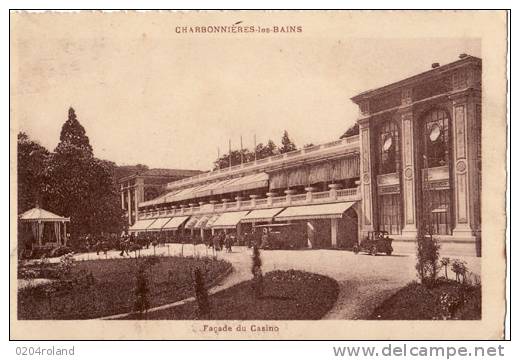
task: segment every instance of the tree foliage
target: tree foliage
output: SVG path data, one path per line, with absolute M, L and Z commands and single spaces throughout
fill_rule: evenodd
M 55 152 L 51 153 L 37 143 L 29 139 L 27 135 L 23 133 L 18 134 L 18 170 L 19 212 L 26 210 L 34 206 L 37 199 L 41 206 L 60 215 L 70 217 L 71 221 L 70 231 L 73 239 L 83 234 L 90 233 L 95 234 L 103 232 L 120 232 L 123 227 L 123 215 L 120 203 L 120 199 L 115 177 L 116 165 L 112 162 L 98 159 L 93 156 L 91 145 L 83 127 L 79 122 L 73 109 L 71 107 L 68 118 L 61 130 L 60 141 L 56 147 Z
M 355 124 L 348 128 L 344 134 L 340 136 L 340 139 L 352 136 L 359 135 L 359 125 L 360 124 L 356 123 Z
M 41 204 L 43 200 L 42 197 L 46 189 L 46 169 L 50 156 L 50 152 L 44 147 L 37 142 L 30 139 L 26 133 L 20 132 L 17 138 L 17 160 L 18 164 L 17 168 L 18 184 L 18 210 L 20 213 L 30 209 L 38 203 Z
M 294 143 L 290 138 L 286 129 L 284 132 L 281 139 L 281 145 L 279 149 L 280 153 L 285 153 L 293 151 L 297 149 L 296 145 Z
M 93 150 L 90 144 L 88 136 L 87 136 L 84 128 L 79 122 L 76 116 L 75 111 L 71 106 L 68 111 L 68 117 L 67 121 L 63 124 L 60 135 L 60 142 L 55 150 L 57 152 L 61 151 L 60 147 L 66 145 L 72 145 L 80 149 L 82 152 L 84 154 L 91 157 L 93 156 Z
M 231 166 L 237 165 L 243 162 L 253 161 L 255 158 L 259 160 L 282 153 L 280 149 L 272 140 L 268 140 L 268 141 L 264 146 L 264 143 L 260 143 L 256 145 L 256 155 L 255 151 L 247 149 L 237 150 L 231 150 L 231 160 L 229 153 L 224 154 L 214 161 L 214 170 L 225 168 L 230 166 L 230 159 L 231 161 Z M 289 143 L 287 143 L 287 148 L 292 148 L 293 146 L 296 151 L 296 147 L 289 138 Z M 283 136 L 282 138 L 282 144 L 284 143 Z M 288 133 L 285 130 L 284 135 Z

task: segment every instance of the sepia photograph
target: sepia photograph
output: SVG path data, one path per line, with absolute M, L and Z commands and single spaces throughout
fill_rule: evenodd
M 14 339 L 322 339 L 500 339 L 504 338 L 506 241 L 506 65 L 507 15 L 505 11 L 463 11 L 42 11 L 10 11 L 10 225 L 10 328 Z

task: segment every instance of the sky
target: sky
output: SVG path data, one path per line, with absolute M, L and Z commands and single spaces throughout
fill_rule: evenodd
M 255 134 L 258 142 L 267 142 L 268 138 L 278 143 L 285 129 L 298 147 L 310 143 L 319 144 L 337 139 L 358 117 L 358 108 L 349 98 L 363 91 L 381 86 L 430 69 L 433 62 L 444 64 L 457 60 L 461 52 L 480 57 L 480 40 L 475 38 L 449 37 L 365 37 L 334 31 L 316 36 L 314 27 L 305 27 L 301 34 L 266 36 L 202 35 L 192 36 L 176 34 L 172 18 L 147 19 L 102 16 L 87 18 L 71 15 L 48 17 L 34 15 L 17 19 L 11 29 L 11 127 L 24 132 L 52 151 L 58 143 L 60 130 L 70 106 L 75 109 L 78 119 L 85 128 L 96 156 L 124 165 L 141 163 L 153 167 L 209 170 L 218 155 L 228 151 L 229 139 L 234 149 L 239 148 L 241 135 L 244 147 L 252 148 Z

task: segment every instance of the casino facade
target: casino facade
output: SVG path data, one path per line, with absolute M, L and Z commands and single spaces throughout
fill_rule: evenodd
M 351 100 L 359 106 L 359 133 L 326 143 L 185 178 L 168 183 L 166 193 L 156 198 L 138 203 L 139 217 L 130 228 L 131 232 L 156 231 L 173 236 L 197 235 L 203 239 L 218 231 L 234 232 L 239 236 L 260 224 L 293 224 L 294 236 L 305 238 L 306 246 L 314 248 L 350 248 L 360 239 L 375 230 L 386 230 L 394 240 L 395 247 L 413 245 L 420 225 L 426 224 L 440 241 L 442 247 L 456 248 L 460 253 L 480 255 L 481 203 L 481 59 L 462 54 L 457 61 L 441 66 L 434 64 L 430 70 L 388 85 L 356 95 Z

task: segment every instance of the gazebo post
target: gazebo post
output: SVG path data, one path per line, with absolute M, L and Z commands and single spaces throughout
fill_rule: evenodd
M 41 226 L 40 228 L 41 220 L 38 220 L 37 223 L 37 230 L 38 242 L 39 246 L 42 246 L 42 234 L 40 230 Z
M 65 220 L 63 223 L 63 245 L 66 246 L 67 246 L 67 229 Z

